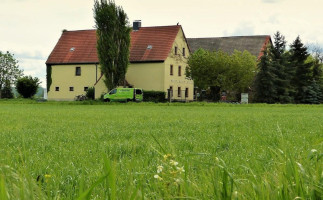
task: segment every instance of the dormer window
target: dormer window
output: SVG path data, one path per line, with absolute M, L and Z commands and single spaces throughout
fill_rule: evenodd
M 152 45 L 148 45 L 147 48 L 147 49 L 151 50 L 149 49 L 152 49 L 153 46 Z
M 71 47 L 73 48 L 70 48 L 70 52 L 74 52 L 75 51 L 75 47 Z

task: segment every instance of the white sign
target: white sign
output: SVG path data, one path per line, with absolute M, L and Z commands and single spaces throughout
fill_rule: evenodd
M 241 93 L 241 103 L 244 104 L 248 104 L 248 93 Z

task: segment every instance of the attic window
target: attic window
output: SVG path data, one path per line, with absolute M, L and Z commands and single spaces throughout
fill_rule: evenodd
M 75 49 L 75 47 L 72 47 L 70 50 L 70 52 L 73 52 Z
M 152 49 L 152 45 L 148 45 L 147 48 L 148 49 Z

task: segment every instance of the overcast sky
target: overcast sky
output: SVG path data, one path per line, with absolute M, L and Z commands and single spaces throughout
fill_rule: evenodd
M 317 44 L 323 47 L 323 0 L 207 0 L 119 0 L 115 0 L 116 4 L 122 6 L 129 18 L 130 24 L 134 20 L 142 20 L 142 26 L 149 26 L 174 25 L 179 22 L 183 27 L 186 37 L 216 37 L 246 35 L 272 35 L 278 30 L 285 36 L 289 45 L 299 34 L 304 44 Z M 90 29 L 94 28 L 93 11 L 93 0 L 0 0 L 0 52 L 9 51 L 14 54 L 25 74 L 39 77 L 45 86 L 46 67 L 45 62 L 58 40 L 63 29 L 74 30 Z

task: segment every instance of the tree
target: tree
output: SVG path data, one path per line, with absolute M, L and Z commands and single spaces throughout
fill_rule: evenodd
M 254 84 L 255 90 L 255 94 L 254 98 L 255 102 L 264 103 L 275 103 L 275 99 L 274 99 L 276 91 L 274 86 L 276 86 L 274 82 L 276 78 L 273 67 L 272 68 L 271 57 L 271 51 L 267 48 L 263 50 L 263 55 L 258 63 L 258 72 L 256 76 Z
M 131 29 L 128 25 L 128 19 L 126 14 L 121 7 L 116 6 L 113 0 L 106 1 L 108 0 L 95 0 L 94 9 L 94 17 L 96 25 L 97 31 L 97 50 L 102 72 L 105 77 L 105 83 L 108 89 L 111 89 L 119 85 L 124 82 L 129 60 L 130 33 Z
M 86 99 L 90 99 L 94 100 L 95 98 L 95 88 L 93 87 L 89 87 L 91 88 L 88 88 L 87 92 L 86 90 L 86 95 L 84 95 L 88 98 Z
M 242 52 L 236 51 L 231 55 L 228 54 L 221 51 L 210 52 L 203 49 L 198 49 L 197 51 L 190 55 L 188 62 L 189 66 L 186 71 L 186 75 L 194 80 L 195 85 L 201 89 L 205 89 L 210 87 L 211 91 L 211 95 L 213 100 L 219 100 L 219 94 L 221 90 L 227 90 L 237 92 L 237 93 L 247 91 L 252 82 L 256 68 L 256 58 L 246 51 Z
M 284 103 L 289 103 L 293 101 L 293 100 L 290 96 L 291 85 L 290 84 L 290 74 L 288 69 L 286 69 L 288 58 L 286 52 L 286 44 L 285 37 L 282 35 L 277 31 L 274 36 L 274 45 L 270 47 L 271 55 L 271 60 L 272 66 L 274 69 L 275 78 L 274 82 L 275 94 L 275 102 Z
M 239 95 L 240 97 L 240 93 L 244 92 L 248 92 L 251 85 L 255 76 L 256 68 L 257 64 L 256 61 L 256 57 L 247 51 L 240 52 L 240 51 L 235 50 L 233 54 L 230 57 L 231 65 L 230 63 L 230 68 L 227 74 L 227 78 L 226 80 L 225 87 L 227 90 L 231 90 L 236 91 Z
M 3 88 L 2 87 L 1 93 L 1 97 L 3 98 L 7 98 L 9 99 L 14 98 L 14 95 L 12 91 L 11 85 L 9 80 L 6 80 L 6 81 Z
M 2 94 L 2 90 L 6 84 L 8 88 L 9 87 L 16 82 L 17 79 L 22 76 L 23 72 L 23 71 L 19 69 L 18 62 L 14 57 L 13 54 L 12 54 L 7 51 L 5 54 L 0 51 L 0 99 Z
M 37 77 L 33 78 L 32 76 L 25 76 L 23 77 L 18 79 L 16 84 L 16 88 L 18 93 L 25 98 L 29 98 L 33 97 L 36 93 L 39 85 L 40 83 L 39 79 Z
M 314 92 L 313 88 L 315 88 L 316 84 L 313 85 L 312 70 L 311 72 L 312 63 L 305 63 L 308 58 L 309 54 L 307 51 L 307 47 L 305 47 L 301 41 L 299 35 L 291 45 L 290 48 L 290 63 L 295 69 L 295 74 L 292 80 L 292 84 L 295 88 L 295 99 L 296 103 L 310 103 L 305 99 L 307 99 L 307 95 Z

